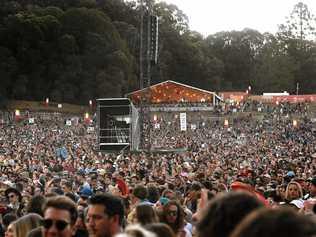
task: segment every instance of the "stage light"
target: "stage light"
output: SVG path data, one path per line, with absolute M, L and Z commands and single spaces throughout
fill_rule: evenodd
M 293 122 L 293 127 L 297 127 L 298 123 L 297 120 L 294 119 Z
M 226 119 L 225 118 L 224 125 L 226 127 L 230 126 L 229 125 L 229 121 Z
M 21 117 L 20 110 L 16 109 L 15 112 L 15 120 L 18 121 L 22 118 Z

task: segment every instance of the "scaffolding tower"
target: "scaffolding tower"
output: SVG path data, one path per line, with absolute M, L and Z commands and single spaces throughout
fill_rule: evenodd
M 140 37 L 140 89 L 145 89 L 145 95 L 142 99 L 140 105 L 139 113 L 140 125 L 140 149 L 146 151 L 151 151 L 151 143 L 150 138 L 151 134 L 150 107 L 151 95 L 150 91 L 151 79 L 151 68 L 157 63 L 158 55 L 158 17 L 152 14 L 152 5 L 151 0 L 141 0 L 141 14 Z

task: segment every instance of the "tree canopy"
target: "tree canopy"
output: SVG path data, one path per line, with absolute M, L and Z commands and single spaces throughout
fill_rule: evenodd
M 69 0 L 65 1 L 49 0 L 1 0 L 0 5 L 0 98 L 4 100 L 11 99 L 42 100 L 48 96 L 52 101 L 85 104 L 91 99 L 99 97 L 120 97 L 129 92 L 139 89 L 140 6 L 138 1 L 108 0 Z M 158 63 L 152 69 L 152 84 L 168 80 L 172 80 L 213 91 L 236 90 L 246 90 L 250 84 L 254 93 L 288 91 L 294 94 L 299 83 L 299 93 L 313 93 L 316 89 L 316 71 L 315 18 L 304 3 L 296 4 L 285 23 L 280 25 L 279 30 L 275 35 L 268 33 L 263 34 L 254 29 L 245 29 L 241 31 L 220 32 L 204 37 L 199 33 L 190 30 L 187 15 L 176 6 L 161 2 L 152 1 L 154 13 L 159 16 L 159 54 Z

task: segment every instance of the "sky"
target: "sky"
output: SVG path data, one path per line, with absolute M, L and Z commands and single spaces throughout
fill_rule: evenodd
M 294 7 L 299 1 L 297 0 L 163 0 L 163 1 L 177 5 L 189 18 L 190 30 L 198 31 L 205 36 L 221 31 L 230 31 L 235 30 L 239 31 L 245 28 L 251 28 L 257 30 L 262 33 L 267 32 L 276 33 L 278 29 L 278 25 L 286 22 L 286 17 L 290 15 Z M 303 0 L 302 2 L 306 4 L 313 15 L 316 15 L 316 0 Z

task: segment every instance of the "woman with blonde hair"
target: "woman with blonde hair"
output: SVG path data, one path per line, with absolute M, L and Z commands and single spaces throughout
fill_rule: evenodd
M 14 222 L 10 224 L 12 229 L 13 235 L 13 237 L 26 237 L 28 233 L 29 232 L 34 229 L 40 226 L 41 226 L 42 217 L 39 215 L 34 213 L 30 213 L 20 218 Z
M 288 183 L 285 194 L 286 203 L 291 203 L 291 201 L 296 200 L 302 199 L 303 197 L 303 193 L 301 185 L 298 182 L 292 181 Z

